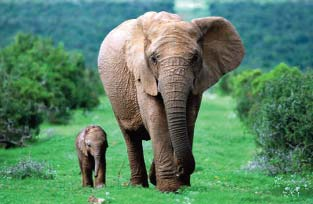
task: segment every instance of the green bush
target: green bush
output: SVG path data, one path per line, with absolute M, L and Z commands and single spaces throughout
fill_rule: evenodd
M 235 77 L 237 73 L 236 72 L 232 72 L 223 76 L 219 82 L 218 82 L 215 90 L 217 90 L 217 94 L 218 93 L 222 95 L 231 95 L 234 90 L 234 85 L 233 80 Z
M 247 70 L 237 75 L 232 79 L 232 83 L 235 90 L 231 93 L 236 100 L 236 111 L 239 117 L 242 121 L 247 122 L 247 117 L 248 119 L 249 112 L 255 101 L 255 98 L 253 94 L 253 84 L 254 80 L 262 75 L 262 74 L 261 70 L 257 69 L 253 69 L 255 70 Z
M 252 87 L 252 92 L 255 94 L 259 93 L 264 86 L 269 82 L 284 75 L 293 76 L 299 76 L 301 75 L 301 71 L 296 67 L 291 67 L 284 63 L 281 63 L 276 66 L 269 72 L 261 75 L 253 80 Z
M 0 86 L 0 142 L 6 142 L 21 146 L 26 138 L 30 138 L 39 131 L 39 124 L 45 119 L 51 122 L 59 123 L 67 121 L 70 115 L 70 109 L 79 108 L 91 108 L 98 104 L 98 88 L 96 88 L 99 80 L 93 72 L 85 69 L 83 57 L 79 54 L 70 54 L 65 51 L 62 45 L 54 46 L 51 40 L 24 34 L 18 34 L 13 43 L 0 51 L 0 77 L 1 81 Z
M 0 172 L 1 172 L 1 176 L 7 178 L 24 179 L 30 177 L 44 179 L 54 179 L 56 175 L 56 171 L 52 169 L 52 167 L 43 162 L 34 161 L 29 158 L 25 159 L 23 159 L 19 161 L 16 165 L 2 169 Z
M 223 86 L 227 88 L 232 96 L 236 99 L 237 104 L 236 109 L 238 115 L 242 121 L 247 122 L 249 121 L 249 114 L 253 114 L 254 111 L 250 111 L 252 107 L 256 108 L 255 105 L 256 104 L 263 99 L 261 98 L 257 98 L 258 94 L 264 87 L 267 83 L 283 75 L 297 76 L 301 76 L 301 71 L 296 67 L 290 67 L 283 63 L 281 63 L 275 67 L 270 72 L 264 73 L 259 69 L 247 70 L 243 71 L 243 72 L 230 75 L 229 76 L 224 83 Z M 227 87 L 233 87 L 231 88 Z
M 257 142 L 261 149 L 260 156 L 264 157 L 266 162 L 271 168 L 271 173 L 287 172 L 300 171 L 301 169 L 312 168 L 313 166 L 313 93 L 313 73 L 307 73 L 305 74 L 285 74 L 275 78 L 265 84 L 258 94 L 256 101 L 259 101 L 254 106 L 258 108 L 251 108 L 255 113 L 250 115 L 250 118 L 253 122 L 253 129 L 256 133 L 257 137 Z
M 259 70 L 248 70 L 236 75 L 230 80 L 234 88 L 231 93 L 237 102 L 236 109 L 239 117 L 256 135 L 256 141 L 261 150 L 252 164 L 273 174 L 299 171 L 305 169 L 313 169 L 313 163 L 313 92 L 313 73 L 302 73 L 297 67 L 289 67 L 288 65 L 281 63 L 268 73 L 263 73 Z

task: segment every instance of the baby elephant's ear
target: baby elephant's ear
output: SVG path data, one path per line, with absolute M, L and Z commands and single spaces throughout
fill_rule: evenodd
M 234 27 L 230 22 L 225 19 L 221 17 L 209 17 L 205 18 L 192 19 L 192 23 L 198 26 L 202 33 L 201 45 L 203 52 L 203 67 L 198 78 L 195 83 L 194 93 L 197 94 L 201 93 L 213 85 L 225 74 L 239 66 L 243 58 L 244 54 L 244 48 L 241 40 L 239 35 Z
M 85 138 L 87 133 L 87 129 L 85 129 L 79 134 L 78 139 L 78 147 L 81 152 L 86 156 L 88 156 L 87 148 L 86 147 Z

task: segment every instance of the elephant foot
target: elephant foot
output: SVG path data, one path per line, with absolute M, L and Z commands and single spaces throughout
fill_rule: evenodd
M 91 180 L 86 180 L 88 179 L 84 180 L 83 179 L 82 186 L 83 187 L 93 187 L 93 181 Z
M 180 179 L 185 186 L 190 186 L 190 175 L 183 175 L 185 176 L 181 176 Z
M 103 184 L 99 184 L 95 185 L 95 188 L 101 188 L 105 185 Z
M 130 183 L 132 186 L 136 186 L 149 187 L 147 177 L 144 178 L 140 177 L 134 177 L 130 179 Z
M 95 184 L 95 188 L 101 188 L 106 185 L 105 184 L 104 182 L 97 182 L 96 180 Z
M 177 191 L 181 186 L 186 185 L 183 182 L 176 178 L 172 178 L 174 179 L 157 179 L 157 189 L 161 191 L 162 192 L 177 192 Z

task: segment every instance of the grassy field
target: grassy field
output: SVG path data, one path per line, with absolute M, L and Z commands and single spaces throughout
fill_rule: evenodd
M 0 176 L 0 203 L 87 203 L 88 197 L 92 195 L 106 199 L 108 203 L 156 203 L 160 204 L 221 203 L 241 204 L 246 203 L 313 203 L 313 175 L 307 175 L 306 180 L 308 185 L 306 190 L 299 189 L 299 194 L 288 193 L 283 194 L 287 187 L 292 188 L 292 182 L 300 175 L 287 175 L 279 177 L 272 177 L 256 172 L 248 172 L 242 169 L 253 157 L 256 148 L 251 134 L 247 133 L 238 119 L 233 112 L 234 101 L 226 97 L 204 97 L 196 128 L 194 144 L 194 154 L 196 161 L 196 170 L 192 176 L 192 187 L 181 190 L 178 194 L 170 193 L 166 194 L 158 192 L 151 184 L 149 189 L 127 186 L 130 175 L 125 145 L 107 99 L 103 98 L 100 106 L 91 112 L 76 111 L 69 125 L 52 125 L 46 124 L 41 127 L 41 133 L 36 141 L 27 147 L 7 150 L 0 149 L 0 170 L 13 165 L 24 158 L 30 158 L 37 161 L 45 161 L 56 170 L 56 178 L 49 180 L 30 178 L 21 180 Z M 109 146 L 107 154 L 107 187 L 100 189 L 82 188 L 74 142 L 77 133 L 88 124 L 99 124 L 108 132 Z M 151 141 L 144 142 L 144 146 L 147 166 L 151 163 L 152 156 Z

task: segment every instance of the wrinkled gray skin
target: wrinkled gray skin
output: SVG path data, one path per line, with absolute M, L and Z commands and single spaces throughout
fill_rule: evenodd
M 82 178 L 82 186 L 101 187 L 105 184 L 106 180 L 106 158 L 105 156 L 107 147 L 108 147 L 107 139 L 105 131 L 99 126 L 91 125 L 82 130 L 78 135 L 76 139 L 76 146 Z M 95 183 L 93 183 L 92 173 L 94 170 Z
M 190 176 L 195 168 L 195 162 L 192 152 L 192 146 L 195 123 L 199 109 L 203 92 L 217 82 L 219 78 L 239 65 L 244 55 L 244 49 L 239 36 L 232 24 L 223 18 L 219 17 L 211 17 L 195 19 L 190 22 L 185 22 L 177 15 L 164 12 L 157 13 L 149 12 L 135 19 L 126 21 L 110 32 L 104 40 L 101 46 L 98 59 L 98 65 L 100 76 L 116 117 L 126 141 L 131 172 L 131 184 L 148 187 L 147 174 L 143 155 L 142 140 L 152 139 L 154 158 L 150 171 L 150 181 L 161 191 L 176 191 L 181 185 L 190 185 Z

